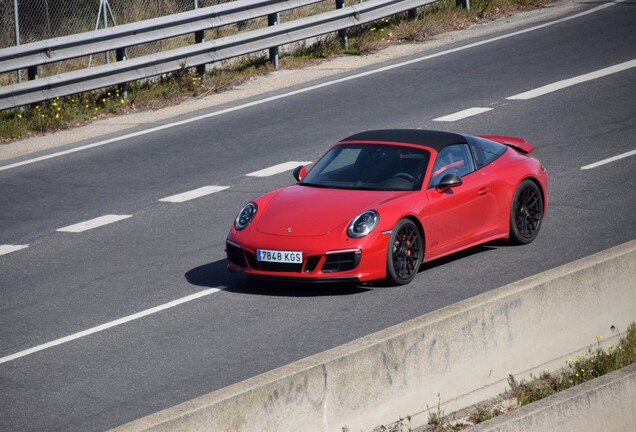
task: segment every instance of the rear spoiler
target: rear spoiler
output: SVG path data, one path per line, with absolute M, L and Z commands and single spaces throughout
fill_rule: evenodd
M 506 136 L 484 135 L 479 135 L 479 137 L 487 139 L 501 143 L 513 148 L 518 151 L 522 153 L 527 154 L 531 153 L 535 148 L 534 146 L 530 144 L 525 140 L 521 138 Z

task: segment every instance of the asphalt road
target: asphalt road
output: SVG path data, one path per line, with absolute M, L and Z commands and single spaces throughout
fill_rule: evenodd
M 636 3 L 626 2 L 516 35 L 502 34 L 431 49 L 414 56 L 358 72 L 293 88 L 308 90 L 288 96 L 285 89 L 269 95 L 266 102 L 89 149 L 9 169 L 2 169 L 19 160 L 0 162 L 0 425 L 4 431 L 77 431 L 107 429 L 500 286 L 636 238 L 636 154 L 584 170 L 590 164 L 636 150 Z M 370 128 L 426 128 L 520 136 L 532 143 L 551 176 L 548 217 L 536 242 L 516 248 L 494 243 L 425 265 L 415 282 L 405 287 L 312 286 L 248 283 L 225 271 L 224 240 L 237 211 L 254 196 L 292 182 L 291 172 L 259 177 L 245 175 L 289 161 L 313 161 L 339 138 Z M 206 186 L 224 186 L 229 188 L 180 203 L 159 200 Z M 507 98 L 574 77 L 562 88 L 525 100 Z M 492 110 L 451 122 L 433 120 L 476 106 Z M 92 229 L 77 224 L 107 215 L 119 215 L 112 223 Z M 583 10 L 590 10 L 603 3 L 588 3 Z M 238 101 L 224 108 L 238 107 L 246 101 Z

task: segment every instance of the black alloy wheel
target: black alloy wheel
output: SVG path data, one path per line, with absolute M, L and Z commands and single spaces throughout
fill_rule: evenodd
M 543 198 L 537 185 L 532 180 L 524 180 L 518 187 L 514 195 L 511 208 L 510 238 L 510 242 L 514 244 L 526 244 L 532 242 L 538 235 L 542 220 L 543 214 Z
M 413 280 L 417 274 L 423 258 L 423 243 L 421 234 L 417 226 L 410 219 L 401 219 L 392 231 L 387 253 L 387 279 L 391 284 L 403 285 L 407 284 Z

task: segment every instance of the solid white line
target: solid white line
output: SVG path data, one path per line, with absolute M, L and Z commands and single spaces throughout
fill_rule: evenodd
M 11 355 L 0 358 L 0 364 L 14 360 L 46 349 L 72 341 L 86 336 L 112 328 L 149 315 L 154 314 L 190 301 L 221 291 L 224 287 L 212 288 L 154 307 L 101 325 L 55 340 L 27 349 Z
M 466 50 L 538 30 L 597 12 L 620 3 L 626 0 L 618 0 L 606 3 L 583 12 L 540 25 L 455 48 L 388 66 L 349 76 L 289 92 L 206 114 L 148 129 L 105 140 L 71 149 L 0 167 L 0 171 L 6 170 L 46 160 L 81 151 L 140 136 L 175 127 L 237 111 L 278 100 L 345 82 L 395 69 L 431 59 Z
M 628 152 L 612 157 L 581 167 L 582 170 L 586 170 L 596 168 L 603 165 L 620 160 L 621 159 L 636 155 L 636 150 L 633 150 Z
M 57 229 L 57 231 L 62 232 L 80 233 L 81 232 L 99 227 L 116 222 L 126 219 L 131 217 L 133 215 L 106 215 L 94 219 L 82 222 L 76 224 L 61 228 Z
M 456 121 L 483 113 L 488 112 L 494 108 L 477 107 L 473 107 L 451 114 L 441 117 L 432 120 L 434 121 L 447 122 L 452 122 Z
M 291 161 L 283 163 L 264 169 L 246 174 L 246 176 L 259 177 L 266 177 L 271 176 L 285 172 L 293 169 L 300 165 L 307 165 L 312 162 L 303 162 Z
M 180 203 L 194 199 L 225 190 L 229 188 L 229 186 L 205 186 L 200 188 L 160 199 L 159 201 L 163 202 Z
M 3 255 L 27 248 L 28 248 L 28 245 L 0 245 L 0 255 Z
M 588 81 L 600 78 L 626 70 L 632 68 L 636 67 L 636 59 L 605 68 L 592 72 L 557 82 L 505 98 L 509 100 L 526 100 L 534 98 L 572 86 Z

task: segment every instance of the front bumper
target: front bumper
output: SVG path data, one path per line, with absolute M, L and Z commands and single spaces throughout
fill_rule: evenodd
M 299 264 L 288 264 L 263 262 L 256 259 L 256 246 L 245 243 L 241 243 L 229 238 L 226 242 L 227 266 L 230 271 L 239 273 L 248 278 L 267 280 L 281 280 L 311 282 L 327 282 L 331 281 L 348 282 L 363 282 L 380 279 L 386 277 L 386 245 L 382 246 L 382 242 L 389 243 L 385 236 L 374 236 L 373 240 L 368 238 L 355 245 L 346 244 L 341 246 L 355 246 L 331 249 L 327 249 L 312 245 L 305 247 L 299 247 L 295 245 L 290 249 L 303 251 L 303 262 Z M 258 247 L 265 248 L 281 249 L 280 246 L 261 241 Z

